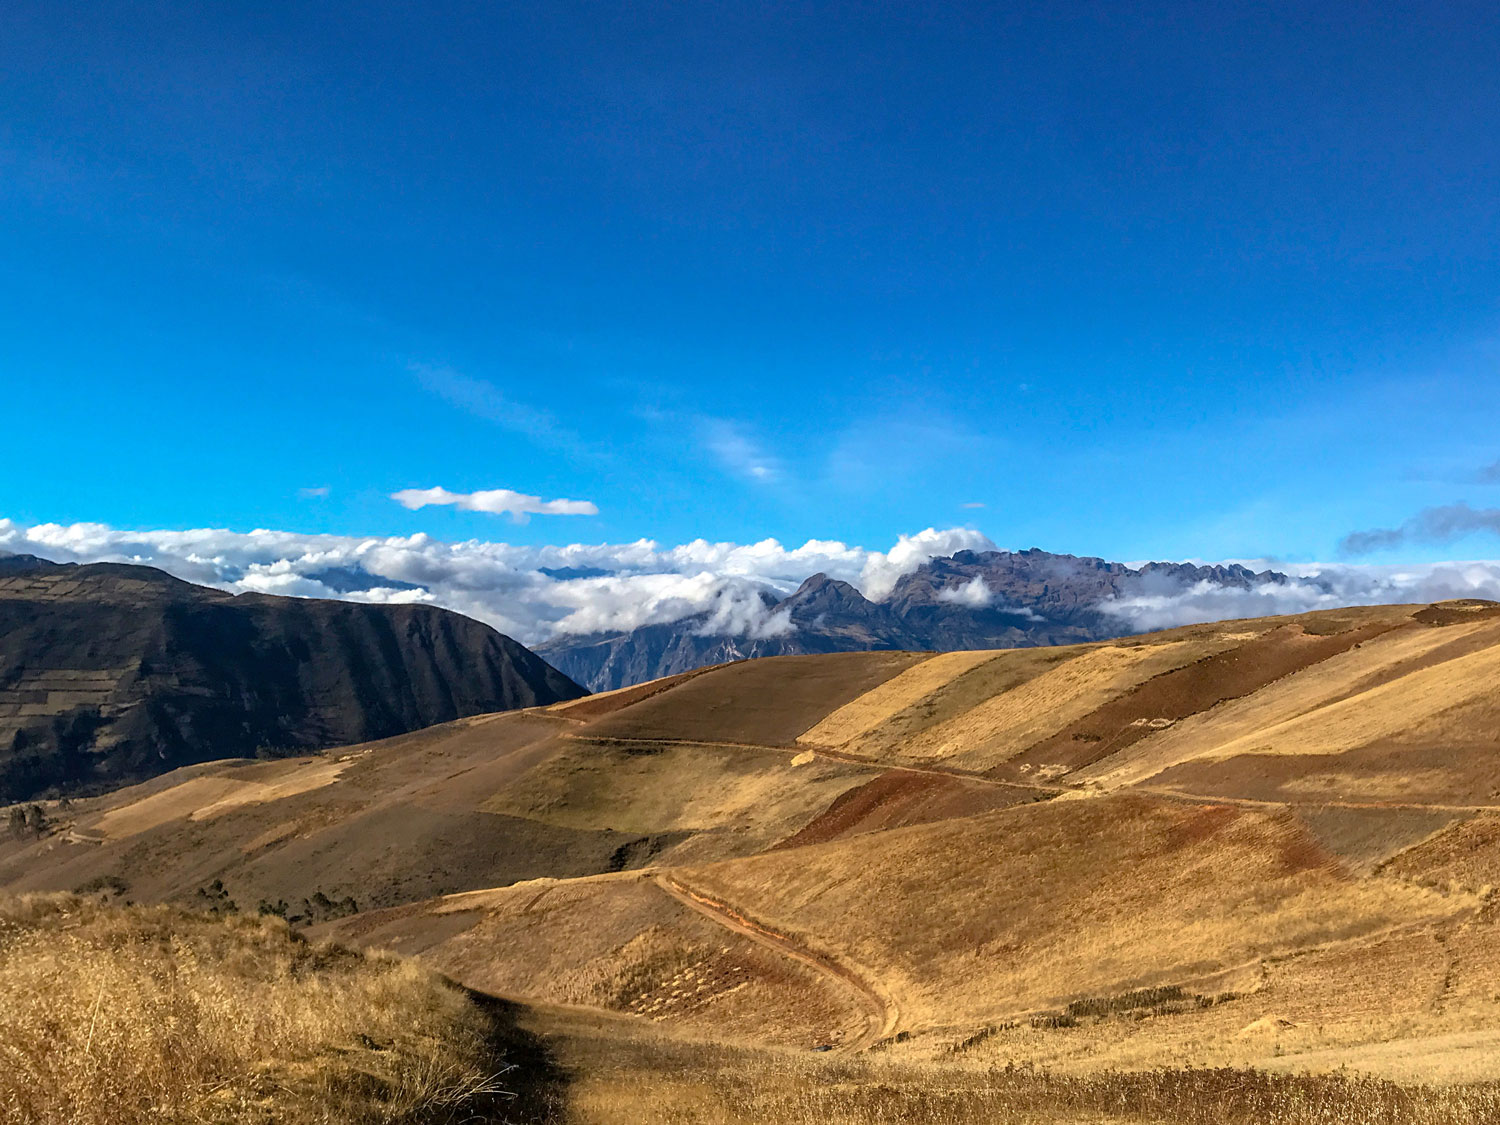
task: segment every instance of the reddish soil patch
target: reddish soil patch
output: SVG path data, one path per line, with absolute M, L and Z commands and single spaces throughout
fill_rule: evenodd
M 1437 626 L 1466 623 L 1500 616 L 1500 603 L 1479 599 L 1457 599 L 1433 604 L 1413 614 L 1413 620 L 1429 625 Z
M 1173 850 L 1201 843 L 1215 836 L 1237 820 L 1242 815 L 1240 810 L 1231 805 L 1204 805 L 1190 811 L 1171 827 L 1168 837 L 1168 847 Z
M 1327 849 L 1321 840 L 1310 831 L 1306 824 L 1293 814 L 1289 813 L 1279 820 L 1286 831 L 1280 843 L 1279 856 L 1283 869 L 1287 874 L 1327 868 L 1342 868 L 1339 857 Z
M 836 798 L 828 809 L 796 833 L 777 844 L 775 848 L 788 848 L 825 842 L 867 832 L 969 816 L 1039 800 L 1039 795 L 1033 790 L 1009 788 L 893 768 Z
M 1271 818 L 1276 835 L 1275 844 L 1282 871 L 1288 876 L 1303 871 L 1339 867 L 1339 862 L 1296 816 L 1289 813 L 1276 815 Z M 1193 807 L 1183 811 L 1180 819 L 1168 829 L 1167 848 L 1172 851 L 1194 847 L 1217 837 L 1237 823 L 1246 815 L 1245 810 L 1226 804 L 1212 804 Z
M 1164 726 L 1227 701 L 1250 694 L 1275 681 L 1318 663 L 1396 627 L 1392 622 L 1378 622 L 1328 636 L 1309 635 L 1296 625 L 1281 627 L 1249 642 L 1156 677 L 1103 706 L 991 772 L 1009 777 L 1021 764 L 1037 765 L 1062 764 L 1076 770 L 1120 751 Z

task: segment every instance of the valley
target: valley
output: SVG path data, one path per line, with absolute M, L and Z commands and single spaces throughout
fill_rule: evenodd
M 1403 1084 L 1500 1081 L 1490 1044 L 1500 1041 L 1500 826 L 1500 749 L 1491 688 L 1500 657 L 1500 604 L 1474 602 L 1370 608 L 1204 625 L 1089 645 L 940 654 L 876 652 L 789 656 L 718 666 L 604 695 L 467 719 L 310 758 L 194 765 L 107 795 L 44 805 L 47 828 L 0 843 L 0 884 L 12 892 L 71 892 L 287 916 L 322 939 L 410 956 L 464 986 L 548 1012 L 598 1012 L 594 1031 L 669 1050 L 824 1051 L 917 1069 L 1026 1065 L 1079 1077 L 1206 1065 L 1286 1074 L 1351 1070 Z

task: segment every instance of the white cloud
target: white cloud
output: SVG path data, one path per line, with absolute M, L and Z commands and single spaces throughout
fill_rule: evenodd
M 995 549 L 995 544 L 980 532 L 959 528 L 940 530 L 929 528 L 914 535 L 901 535 L 896 545 L 885 555 L 871 553 L 857 582 L 865 596 L 876 601 L 885 600 L 902 576 L 913 571 L 932 558 L 948 556 L 960 550 L 986 551 Z
M 968 608 L 985 608 L 993 602 L 994 595 L 985 582 L 982 576 L 976 575 L 968 582 L 957 586 L 947 587 L 938 592 L 937 600 L 942 603 L 963 605 Z
M 525 523 L 531 514 L 563 515 L 597 515 L 599 510 L 593 502 L 564 499 L 547 500 L 507 489 L 482 490 L 471 493 L 454 493 L 440 486 L 426 489 L 405 489 L 392 494 L 391 498 L 409 509 L 415 510 L 431 505 L 452 506 L 465 510 L 510 515 L 516 523 Z
M 875 551 L 834 540 L 814 540 L 789 548 L 773 538 L 747 544 L 698 540 L 666 548 L 650 540 L 616 544 L 521 545 L 475 540 L 448 543 L 423 534 L 404 537 L 312 535 L 261 529 L 243 533 L 217 529 L 129 531 L 98 523 L 26 525 L 0 518 L 0 551 L 34 554 L 60 561 L 116 561 L 157 566 L 184 579 L 236 592 L 259 592 L 385 603 L 422 602 L 457 609 L 531 645 L 564 634 L 619 630 L 707 615 L 701 632 L 766 637 L 790 631 L 790 618 L 767 607 L 765 597 L 782 598 L 815 572 L 852 583 L 874 600 L 887 598 L 899 579 L 933 557 L 994 547 L 985 537 L 969 529 L 931 529 L 901 537 L 889 551 Z M 1242 589 L 1205 583 L 1186 585 L 1155 575 L 1137 595 L 1102 605 L 1132 632 L 1225 618 L 1300 612 L 1343 605 L 1430 601 L 1456 597 L 1500 598 L 1500 560 L 1405 567 L 1332 564 L 1279 567 L 1291 581 Z M 975 600 L 989 592 L 971 579 L 952 597 Z M 541 573 L 541 568 L 588 576 L 559 579 Z M 367 578 L 350 591 L 350 576 Z
M 943 588 L 935 595 L 938 603 L 956 605 L 967 609 L 976 610 L 994 607 L 1007 614 L 1028 620 L 1039 621 L 1044 619 L 1029 607 L 997 604 L 996 593 L 989 588 L 981 575 L 976 575 L 967 582 Z
M 246 533 L 217 529 L 128 531 L 97 523 L 25 525 L 0 518 L 0 551 L 35 554 L 60 561 L 116 561 L 154 565 L 187 580 L 236 592 L 259 592 L 377 602 L 428 602 L 466 613 L 530 645 L 561 635 L 623 629 L 708 614 L 703 631 L 762 637 L 779 635 L 792 629 L 788 614 L 770 612 L 762 595 L 782 598 L 818 571 L 862 587 L 867 595 L 885 597 L 897 579 L 934 555 L 965 547 L 985 549 L 989 542 L 970 530 L 929 530 L 902 539 L 887 553 L 830 540 L 812 540 L 791 549 L 773 538 L 747 544 L 698 540 L 665 548 L 650 539 L 621 544 L 517 545 L 476 540 L 449 543 L 421 534 L 405 537 L 312 535 L 261 529 Z M 368 575 L 368 586 L 344 593 L 318 578 L 332 573 Z M 541 573 L 542 568 L 588 575 L 560 580 Z
M 304 499 L 312 499 L 325 498 L 329 495 L 331 490 L 329 486 L 318 486 L 314 487 L 306 487 L 298 489 L 298 497 Z
M 699 422 L 703 445 L 730 475 L 757 483 L 772 483 L 784 476 L 781 463 L 749 436 L 740 424 L 725 419 L 705 418 Z
M 1424 509 L 1398 527 L 1356 531 L 1344 537 L 1340 544 L 1340 550 L 1347 555 L 1362 555 L 1415 543 L 1450 543 L 1466 535 L 1477 532 L 1500 534 L 1500 508 L 1474 509 L 1464 502 Z

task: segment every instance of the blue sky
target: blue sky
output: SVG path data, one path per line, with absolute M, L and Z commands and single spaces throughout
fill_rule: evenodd
M 1410 527 L 1366 556 L 1378 562 L 1495 555 L 1500 457 L 1500 125 L 1500 14 L 1489 4 L 1071 4 L 47 4 L 16 0 L 0 14 L 0 370 L 7 422 L 0 448 L 0 517 L 145 529 L 215 527 L 543 543 L 831 538 L 885 548 L 903 531 L 971 525 L 999 544 L 1123 558 L 1332 558 L 1349 532 Z M 597 514 L 506 516 L 392 501 L 393 492 L 437 487 L 461 494 L 496 489 L 596 506 Z M 1419 514 L 1463 502 L 1476 512 L 1454 526 Z

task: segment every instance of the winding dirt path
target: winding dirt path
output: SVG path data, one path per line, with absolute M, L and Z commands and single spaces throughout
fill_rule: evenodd
M 618 737 L 580 733 L 565 733 L 559 736 L 570 741 L 609 744 L 651 746 L 656 745 L 689 746 L 756 751 L 791 758 L 810 754 L 827 760 L 870 767 L 882 771 L 894 770 L 973 782 L 992 787 L 1045 792 L 1052 797 L 1068 791 L 1070 787 L 1059 784 L 1050 785 L 991 778 L 980 773 L 904 762 L 890 762 L 831 748 L 813 745 L 780 746 L 720 740 Z
M 688 887 L 673 876 L 663 873 L 654 879 L 658 887 L 685 906 L 726 928 L 811 968 L 823 976 L 834 980 L 856 996 L 866 1015 L 866 1029 L 859 1037 L 843 1045 L 843 1049 L 852 1051 L 866 1049 L 894 1033 L 900 1014 L 894 1000 L 848 966 L 799 945 L 792 938 L 750 918 L 723 901 Z

